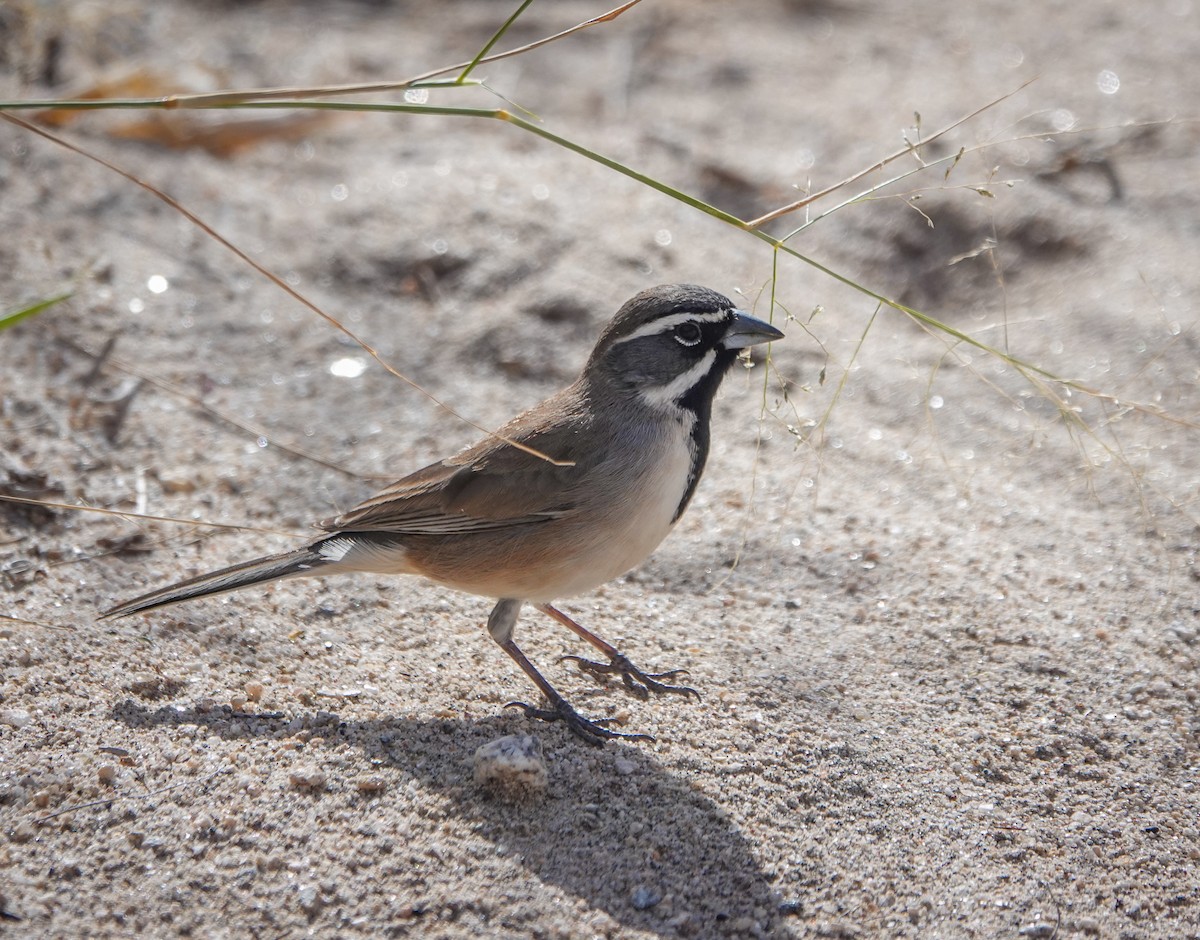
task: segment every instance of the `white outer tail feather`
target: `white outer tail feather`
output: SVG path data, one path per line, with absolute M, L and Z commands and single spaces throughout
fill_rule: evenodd
M 121 617 L 197 598 L 218 595 L 256 584 L 294 577 L 310 576 L 335 563 L 320 554 L 316 545 L 294 551 L 263 557 L 195 577 L 130 600 L 103 612 L 100 618 Z

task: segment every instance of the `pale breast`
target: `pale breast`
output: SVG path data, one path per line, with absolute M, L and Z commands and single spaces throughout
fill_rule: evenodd
M 405 553 L 405 567 L 397 564 L 391 570 L 412 572 L 471 594 L 545 602 L 584 593 L 621 575 L 643 562 L 670 532 L 677 511 L 687 491 L 693 467 L 692 414 L 681 412 L 677 420 L 647 422 L 623 427 L 608 458 L 593 466 L 571 497 L 575 510 L 543 524 L 498 529 L 455 538 L 407 541 L 415 551 Z
M 547 601 L 586 592 L 627 572 L 643 562 L 672 530 L 676 512 L 686 492 L 693 463 L 690 428 L 684 420 L 670 424 L 666 434 L 659 428 L 654 447 L 634 448 L 624 454 L 607 481 L 605 505 L 592 517 L 578 526 L 570 525 L 573 535 L 562 554 L 562 564 L 551 563 L 542 573 L 541 596 L 528 596 L 528 600 Z

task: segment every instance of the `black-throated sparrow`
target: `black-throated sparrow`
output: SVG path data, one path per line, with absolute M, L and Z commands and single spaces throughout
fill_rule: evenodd
M 656 548 L 684 512 L 701 475 L 707 456 L 712 402 L 721 379 L 743 348 L 782 338 L 780 330 L 737 309 L 727 297 L 696 285 L 675 285 L 644 290 L 626 303 L 603 331 L 579 378 L 570 386 L 510 421 L 491 438 L 405 477 L 343 515 L 318 525 L 328 533 L 305 547 L 204 574 L 117 605 L 101 616 L 118 617 L 283 578 L 353 572 L 418 575 L 461 591 L 499 599 L 488 620 L 489 634 L 531 679 L 549 703 L 545 709 L 518 703 L 529 717 L 564 721 L 577 735 L 595 744 L 606 738 L 647 738 L 618 732 L 580 716 L 528 660 L 513 640 L 513 629 L 522 605 L 530 603 L 602 651 L 610 661 L 598 664 L 570 656 L 591 674 L 618 673 L 629 691 L 645 699 L 649 692 L 696 694 L 692 689 L 666 684 L 683 670 L 646 675 L 611 645 L 551 606 L 551 600 L 588 591 L 636 567 Z

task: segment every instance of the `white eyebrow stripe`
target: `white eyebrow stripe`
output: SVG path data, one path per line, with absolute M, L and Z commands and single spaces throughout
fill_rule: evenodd
M 684 312 L 659 318 L 643 325 L 627 336 L 621 338 L 613 344 L 617 345 L 649 335 L 656 335 L 686 322 L 711 323 L 719 322 L 728 318 L 730 313 L 729 309 L 706 313 Z
M 641 390 L 641 395 L 644 401 L 653 406 L 662 407 L 673 405 L 708 373 L 713 365 L 717 355 L 716 350 L 710 349 L 690 368 L 665 385 L 653 386 Z

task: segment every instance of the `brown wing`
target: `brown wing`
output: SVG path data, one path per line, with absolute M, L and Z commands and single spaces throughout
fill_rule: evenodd
M 498 438 L 489 438 L 454 456 L 408 475 L 339 517 L 318 524 L 326 530 L 387 531 L 402 534 L 456 534 L 538 523 L 572 514 L 577 508 L 572 493 L 589 468 L 587 458 L 576 446 L 589 421 L 569 396 L 570 388 L 510 422 L 496 433 L 561 461 L 573 461 L 573 466 L 558 466 Z

